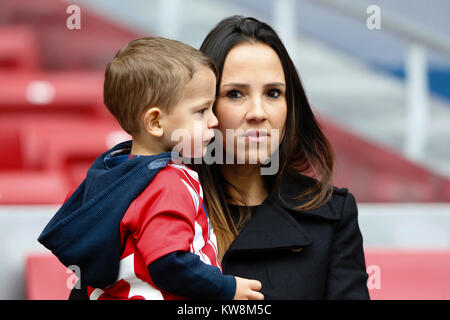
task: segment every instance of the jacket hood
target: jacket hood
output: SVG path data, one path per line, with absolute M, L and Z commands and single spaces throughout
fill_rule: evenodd
M 39 236 L 38 241 L 51 251 L 67 267 L 75 265 L 80 268 L 80 276 L 83 282 L 92 287 L 101 288 L 107 287 L 115 282 L 119 273 L 121 251 L 120 240 L 120 223 L 127 209 L 132 202 L 148 185 L 160 170 L 164 168 L 172 160 L 170 152 L 161 153 L 156 155 L 135 157 L 125 161 L 116 161 L 114 155 L 125 149 L 131 149 L 131 140 L 119 144 L 98 157 L 87 172 L 86 178 L 56 213 Z

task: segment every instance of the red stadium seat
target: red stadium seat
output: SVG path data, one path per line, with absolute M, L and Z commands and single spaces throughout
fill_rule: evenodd
M 355 195 L 357 201 L 364 202 L 450 202 L 450 180 L 440 176 L 423 167 L 411 162 L 402 155 L 376 144 L 346 130 L 341 128 L 328 119 L 321 119 L 321 125 L 335 152 L 335 166 L 333 178 L 335 185 L 346 187 Z
M 23 171 L 19 172 L 0 172 L 0 205 L 15 204 L 61 204 L 72 187 L 65 176 L 61 173 L 57 172 L 28 172 Z
M 103 72 L 68 72 L 34 73 L 22 73 L 18 74 L 0 73 L 0 115 L 4 116 L 8 114 L 20 114 L 24 116 L 28 114 L 81 114 L 99 116 L 103 116 L 107 111 L 103 104 Z
M 70 30 L 66 28 L 66 20 L 70 14 L 65 14 L 70 3 L 60 0 L 41 0 L 37 1 L 21 0 L 1 0 L 0 5 L 0 12 L 4 13 L 8 23 L 15 25 L 27 25 L 35 31 L 41 50 L 42 65 L 44 69 L 53 70 L 99 70 L 104 71 L 107 62 L 112 59 L 116 52 L 130 41 L 144 35 L 141 31 L 134 31 L 124 27 L 100 15 L 96 14 L 86 6 L 80 5 L 81 9 L 81 30 Z
M 36 162 L 42 164 L 43 170 L 52 171 L 63 171 L 70 180 L 70 183 L 74 186 L 80 183 L 85 175 L 87 170 L 94 160 L 101 154 L 116 144 L 131 138 L 122 130 L 118 124 L 107 121 L 76 121 L 69 121 L 48 123 L 44 122 L 29 123 L 22 125 L 27 137 L 35 137 L 33 142 L 27 143 L 28 148 L 24 147 L 24 153 L 29 158 L 34 154 L 39 153 L 40 160 Z
M 380 300 L 446 300 L 450 299 L 450 250 L 421 250 L 411 251 L 407 250 L 365 249 L 366 261 L 366 265 L 369 275 L 368 285 L 371 299 Z
M 385 250 L 369 249 L 365 249 L 367 271 L 369 275 L 368 286 L 371 299 L 376 300 L 426 300 L 430 299 L 441 300 L 446 300 L 450 299 L 450 254 L 450 250 L 434 251 Z M 27 276 L 26 283 L 28 298 L 49 299 L 65 299 L 69 293 L 66 283 L 70 276 L 63 265 L 51 254 L 45 255 L 32 255 L 27 258 Z M 73 287 L 73 276 L 70 283 Z
M 0 118 L 0 133 L 4 133 L 2 140 L 17 151 L 20 150 L 25 159 L 24 170 L 37 169 L 52 170 L 62 168 L 61 157 L 65 160 L 70 157 L 77 158 L 83 158 L 85 154 L 92 155 L 98 155 L 115 144 L 131 138 L 120 127 L 117 122 L 113 121 L 96 119 L 86 119 L 82 117 L 76 117 L 60 115 L 33 117 L 18 115 L 8 116 Z M 46 165 L 38 164 L 39 161 L 43 161 Z
M 26 272 L 25 276 L 26 288 L 26 295 L 28 300 L 64 300 L 68 299 L 71 290 L 74 286 L 77 279 L 73 272 L 68 269 L 52 254 L 38 253 L 30 254 L 26 259 Z
M 130 139 L 129 135 L 124 132 L 117 123 L 109 121 L 91 120 L 73 117 L 60 116 L 29 118 L 17 115 L 0 118 L 0 141 L 8 152 L 8 156 L 0 158 L 0 204 L 30 204 L 61 203 L 68 191 L 73 189 L 83 180 L 90 165 L 99 155 L 118 143 Z
M 34 33 L 31 27 L 19 26 L 0 26 L 0 71 L 6 72 L 13 72 L 15 73 L 23 71 L 35 71 L 39 69 L 39 61 L 40 59 L 38 50 L 38 44 Z M 11 78 L 12 74 L 8 77 Z
M 14 123 L 5 123 L 0 125 L 0 145 L 3 150 L 7 150 L 7 153 L 3 154 L 0 158 L 0 172 L 8 170 L 19 170 L 23 169 L 23 159 L 20 130 Z

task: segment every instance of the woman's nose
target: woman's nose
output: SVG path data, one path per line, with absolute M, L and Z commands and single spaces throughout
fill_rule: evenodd
M 249 106 L 246 118 L 247 118 L 248 121 L 263 121 L 267 119 L 267 115 L 264 108 L 261 100 L 259 99 L 254 99 L 256 100 L 251 100 Z

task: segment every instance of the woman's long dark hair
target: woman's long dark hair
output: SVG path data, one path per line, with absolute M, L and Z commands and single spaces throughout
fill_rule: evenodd
M 298 195 L 298 200 L 309 199 L 296 209 L 310 209 L 321 206 L 330 199 L 332 192 L 333 153 L 328 141 L 322 132 L 310 106 L 295 66 L 282 42 L 274 30 L 268 25 L 253 18 L 238 16 L 232 16 L 221 21 L 207 36 L 201 46 L 200 50 L 214 61 L 218 67 L 217 92 L 219 88 L 224 65 L 228 53 L 237 44 L 245 42 L 256 43 L 263 43 L 271 47 L 277 54 L 282 64 L 285 76 L 287 112 L 284 135 L 279 147 L 279 171 L 273 176 L 264 176 L 266 188 L 272 197 L 276 192 L 280 197 L 280 186 L 281 180 L 288 170 L 293 170 L 313 176 L 317 182 Z M 231 218 L 228 203 L 237 201 L 242 203 L 242 199 L 236 199 L 231 196 L 230 189 L 235 188 L 230 181 L 226 181 L 219 169 L 218 163 L 209 166 L 203 165 L 196 167 L 205 191 L 205 204 L 218 239 L 220 258 L 238 233 L 236 225 Z

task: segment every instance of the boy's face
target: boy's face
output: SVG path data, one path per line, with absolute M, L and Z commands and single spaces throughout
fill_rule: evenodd
M 171 113 L 164 116 L 164 138 L 171 151 L 175 146 L 183 157 L 196 158 L 203 157 L 206 152 L 206 148 L 210 141 L 214 136 L 213 128 L 218 125 L 218 121 L 212 110 L 215 98 L 216 84 L 216 78 L 212 70 L 204 66 L 199 66 L 192 79 L 184 86 L 181 98 L 177 104 L 173 108 Z

